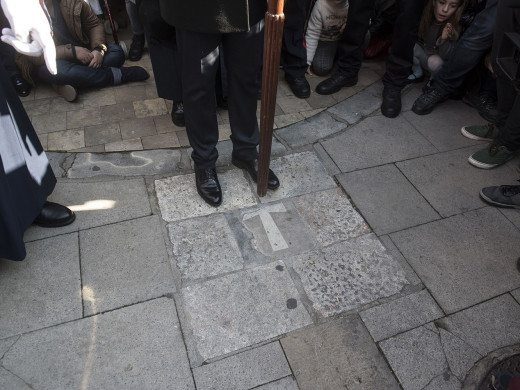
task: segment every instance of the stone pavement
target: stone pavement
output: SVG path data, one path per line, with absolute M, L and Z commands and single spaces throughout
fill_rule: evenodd
M 152 81 L 85 93 L 72 106 L 41 87 L 24 103 L 46 147 L 59 184 L 50 199 L 68 205 L 78 213 L 75 224 L 57 229 L 30 228 L 25 235 L 28 257 L 22 262 L 0 261 L 0 389 L 429 389 L 473 389 L 499 359 L 520 353 L 520 274 L 516 264 L 520 253 L 520 211 L 489 207 L 478 198 L 482 186 L 515 183 L 519 158 L 494 170 L 479 170 L 467 164 L 467 156 L 485 144 L 465 139 L 460 133 L 461 125 L 482 122 L 475 111 L 458 101 L 445 102 L 429 116 L 419 117 L 409 110 L 421 89 L 416 85 L 405 89 L 402 115 L 392 120 L 380 114 L 382 63 L 365 63 L 360 84 L 331 97 L 312 94 L 308 100 L 296 100 L 281 81 L 272 165 L 283 185 L 260 199 L 247 174 L 229 164 L 231 150 L 223 113 L 218 172 L 225 198 L 218 210 L 205 205 L 198 196 L 184 130 L 170 124 L 167 104 L 156 97 Z

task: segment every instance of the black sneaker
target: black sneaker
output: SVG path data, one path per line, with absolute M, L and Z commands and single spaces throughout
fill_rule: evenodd
M 141 59 L 144 48 L 145 42 L 145 38 L 144 34 L 140 35 L 135 35 L 133 36 L 131 45 L 129 51 L 128 55 L 128 59 L 131 61 L 137 61 Z
M 504 185 L 500 186 L 495 186 L 483 188 L 480 193 L 481 198 L 488 203 L 497 206 L 511 208 L 520 208 L 520 185 Z
M 450 93 L 445 93 L 438 90 L 437 88 L 433 87 L 426 92 L 422 94 L 419 98 L 417 98 L 412 107 L 413 112 L 419 115 L 425 115 L 431 113 L 437 104 L 442 102 L 448 99 Z
M 476 95 L 468 92 L 463 96 L 462 100 L 464 103 L 476 109 L 481 117 L 487 121 L 493 124 L 496 120 L 497 113 L 497 101 L 496 97 L 488 95 Z
M 121 67 L 120 69 L 122 73 L 122 82 L 129 82 L 142 81 L 147 80 L 150 76 L 148 72 L 143 68 L 138 66 L 133 66 L 129 67 Z
M 316 87 L 316 93 L 323 95 L 327 95 L 335 93 L 339 91 L 344 87 L 350 87 L 356 85 L 358 81 L 357 75 L 353 76 L 344 74 L 339 72 L 335 72 L 331 77 L 319 83 Z

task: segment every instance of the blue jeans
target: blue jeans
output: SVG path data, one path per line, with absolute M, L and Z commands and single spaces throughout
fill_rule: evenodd
M 101 68 L 95 69 L 76 61 L 62 60 L 57 60 L 57 65 L 58 73 L 54 76 L 48 71 L 45 65 L 37 67 L 37 75 L 39 79 L 45 83 L 63 85 L 68 84 L 78 88 L 82 88 L 103 87 L 121 83 L 121 72 L 119 69 L 123 64 L 125 60 L 124 52 L 121 47 L 112 43 L 107 44 L 108 50 L 103 59 L 103 63 Z

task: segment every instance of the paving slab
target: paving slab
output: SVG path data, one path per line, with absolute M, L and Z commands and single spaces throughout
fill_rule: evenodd
M 69 162 L 73 161 L 75 157 L 75 154 L 71 153 L 47 152 L 46 151 L 46 155 L 48 159 L 54 174 L 58 178 L 65 177 L 66 171 L 64 167 L 69 165 Z
M 443 313 L 426 289 L 418 292 L 366 310 L 360 313 L 361 318 L 376 342 L 430 322 L 443 316 Z
M 422 93 L 422 84 L 410 84 L 404 88 L 401 94 L 402 104 L 402 112 L 410 111 L 415 101 Z
M 511 292 L 512 296 L 520 303 L 520 288 L 518 289 L 517 289 Z
M 277 201 L 282 199 L 337 187 L 336 183 L 328 174 L 315 153 L 311 152 L 303 152 L 295 154 L 287 155 L 272 160 L 270 165 L 272 170 L 276 173 L 280 181 L 280 187 L 275 191 L 268 191 L 265 197 L 259 198 L 262 203 Z
M 294 269 L 301 279 L 304 289 L 318 315 L 326 317 L 357 308 L 363 305 L 397 293 L 402 289 L 407 282 L 403 272 L 399 265 L 388 253 L 384 247 L 374 234 L 366 234 L 316 251 L 293 257 L 291 261 Z
M 438 326 L 443 328 L 467 343 L 480 354 L 484 356 L 489 353 L 502 347 L 518 344 L 520 340 L 520 305 L 508 293 L 449 316 L 438 321 Z
M 183 329 L 186 339 L 192 367 L 200 366 L 204 362 L 276 337 L 311 324 L 312 320 L 302 304 L 296 289 L 283 262 L 277 261 L 267 265 L 210 280 L 200 284 L 186 287 L 180 290 L 180 300 L 186 323 L 183 323 Z
M 7 338 L 3 339 L 0 339 L 0 360 L 2 359 L 4 354 L 9 350 L 14 343 L 18 340 L 19 336 L 14 336 L 12 337 Z
M 195 183 L 195 174 L 181 175 L 158 180 L 155 181 L 155 188 L 162 217 L 165 221 L 170 222 L 222 212 L 251 206 L 257 204 L 256 198 L 249 183 L 240 169 L 233 169 L 226 172 L 220 173 L 218 175 L 222 190 L 223 201 L 220 207 L 216 208 L 206 204 L 198 194 Z
M 53 193 L 49 196 L 48 200 L 65 205 L 72 209 L 76 215 L 76 220 L 71 225 L 51 229 L 32 226 L 25 232 L 24 240 L 29 241 L 109 224 L 150 215 L 151 209 L 145 184 L 142 178 L 137 179 L 91 182 L 80 182 L 70 181 L 58 183 Z
M 382 235 L 439 219 L 439 215 L 410 183 L 402 173 L 392 164 L 386 165 L 338 175 L 337 179 L 366 219 L 376 234 Z
M 255 390 L 299 390 L 297 383 L 294 378 L 290 377 L 286 377 L 277 381 L 272 382 L 255 388 Z
M 31 386 L 24 382 L 19 378 L 0 366 L 0 389 L 17 390 L 33 390 L 32 386 Z
M 313 149 L 329 174 L 332 176 L 332 175 L 336 175 L 340 173 L 340 170 L 328 154 L 320 143 L 317 143 L 313 145 Z
M 323 138 L 347 128 L 347 124 L 336 120 L 329 114 L 324 112 L 279 130 L 275 134 L 291 147 L 296 147 L 314 143 Z
M 443 310 L 447 313 L 452 313 L 509 291 L 520 286 L 520 275 L 516 269 L 516 260 L 520 251 L 520 232 L 512 228 L 510 224 L 500 212 L 492 208 L 484 208 L 474 211 L 433 222 L 390 235 L 392 240 L 416 272 Z
M 171 173 L 179 171 L 178 166 L 181 160 L 181 154 L 180 150 L 151 150 L 149 151 L 143 151 L 104 153 L 78 153 L 71 168 L 68 171 L 67 177 L 72 178 L 83 178 L 99 176 L 130 176 L 153 175 L 159 175 Z
M 175 291 L 174 285 L 165 243 L 162 236 L 159 216 L 151 216 L 81 231 L 80 235 L 82 289 L 85 315 L 90 315 L 114 309 L 155 298 Z
M 425 390 L 460 390 L 462 385 L 459 379 L 453 375 L 447 372 L 446 372 L 441 375 L 439 375 L 431 380 L 429 384 L 423 388 Z
M 344 132 L 321 143 L 342 172 L 346 172 L 381 165 L 437 152 L 434 146 L 425 139 L 410 123 L 400 116 L 391 120 L 381 115 L 367 118 Z
M 2 363 L 5 368 L 36 389 L 170 389 L 174 383 L 176 389 L 195 389 L 178 322 L 175 313 L 175 306 L 172 299 L 162 298 L 122 309 L 49 328 L 23 335 L 4 357 Z
M 514 209 L 500 208 L 501 213 L 505 215 L 507 219 L 511 221 L 519 230 L 520 228 L 520 210 L 518 209 Z
M 442 347 L 438 333 L 430 327 L 426 326 L 422 326 L 378 343 L 391 367 L 397 376 L 404 390 L 413 390 L 422 389 L 438 376 L 442 375 L 448 371 L 448 365 Z
M 381 82 L 376 82 L 369 87 L 349 98 L 329 108 L 327 112 L 336 116 L 346 121 L 350 124 L 354 124 L 375 111 L 380 108 L 383 87 Z
M 305 195 L 295 198 L 293 201 L 297 209 L 316 236 L 317 241 L 320 245 L 325 246 L 354 237 L 369 233 L 370 229 L 364 220 L 354 208 L 346 196 L 341 189 L 337 188 Z
M 476 362 L 480 360 L 483 356 L 480 354 L 470 345 L 461 338 L 440 327 L 438 327 L 442 345 L 450 370 L 459 380 L 463 381 L 469 370 L 473 367 Z
M 291 375 L 291 370 L 280 345 L 277 341 L 257 348 L 240 353 L 213 363 L 194 368 L 193 373 L 197 389 L 201 390 L 208 389 L 215 390 L 220 389 L 224 390 L 233 389 L 250 389 L 254 387 L 269 383 Z
M 365 390 L 382 389 L 400 389 L 383 357 L 374 343 L 359 317 L 355 316 L 342 317 L 321 325 L 293 333 L 281 340 L 282 346 L 301 390 L 322 390 L 353 389 Z
M 482 187 L 503 184 L 513 184 L 516 177 L 508 166 L 503 166 L 490 170 L 475 168 L 467 162 L 467 158 L 480 147 L 474 147 L 455 150 L 396 163 L 396 165 L 412 184 L 441 216 L 446 217 L 482 207 L 487 204 L 479 198 L 479 193 Z
M 385 235 L 383 236 L 379 236 L 380 240 L 394 260 L 398 261 L 404 273 L 407 280 L 412 288 L 419 288 L 419 290 L 423 288 L 423 285 L 421 280 L 410 265 L 406 260 L 398 249 L 392 241 L 389 236 Z
M 243 268 L 243 260 L 238 245 L 226 219 L 221 213 L 207 216 L 177 221 L 168 225 L 170 239 L 173 246 L 173 253 L 172 266 L 176 266 L 180 271 L 184 283 L 232 272 Z
M 78 240 L 77 233 L 73 233 L 26 244 L 27 256 L 23 262 L 17 262 L 6 260 L 0 260 L 0 313 L 0 339 L 73 320 L 82 317 L 81 289 Z

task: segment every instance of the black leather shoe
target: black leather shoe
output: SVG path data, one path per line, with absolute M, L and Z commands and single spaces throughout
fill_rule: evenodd
M 195 172 L 197 192 L 205 202 L 214 207 L 218 207 L 222 202 L 222 191 L 220 186 L 215 168 L 209 168 L 207 169 L 195 167 Z
M 31 86 L 20 74 L 16 74 L 16 75 L 11 76 L 11 80 L 15 89 L 17 93 L 20 97 L 25 97 L 29 95 L 31 91 Z
M 239 168 L 244 169 L 248 172 L 252 179 L 255 183 L 257 182 L 258 164 L 258 159 L 252 160 L 242 160 L 232 156 L 232 164 Z M 280 184 L 279 180 L 272 170 L 270 168 L 268 174 L 268 179 L 267 188 L 271 190 L 275 190 L 279 188 Z
M 40 213 L 34 221 L 34 225 L 35 224 L 42 227 L 59 227 L 68 225 L 72 223 L 75 219 L 75 215 L 73 211 L 62 205 L 55 203 L 46 201 Z
M 354 76 L 346 75 L 342 73 L 336 72 L 329 78 L 319 83 L 316 88 L 316 93 L 323 95 L 327 95 L 335 93 L 339 91 L 344 87 L 350 87 L 356 85 L 358 81 L 358 77 Z
M 182 101 L 173 101 L 173 105 L 171 114 L 172 120 L 175 125 L 180 127 L 184 127 L 185 125 L 185 121 L 183 103 Z
M 311 92 L 309 84 L 305 77 L 306 76 L 295 78 L 286 75 L 285 78 L 295 96 L 303 99 L 309 97 Z
M 449 94 L 445 93 L 434 87 L 431 87 L 428 91 L 424 93 L 418 98 L 417 98 L 412 107 L 413 112 L 419 115 L 426 115 L 432 112 L 436 105 L 448 99 Z
M 128 59 L 131 61 L 137 61 L 141 59 L 144 48 L 145 42 L 145 38 L 144 34 L 140 35 L 135 35 L 133 36 L 131 45 L 129 51 L 128 55 Z
M 389 88 L 385 87 L 383 90 L 383 99 L 381 107 L 381 111 L 383 115 L 389 118 L 394 118 L 398 116 L 402 108 L 401 103 L 401 89 Z

